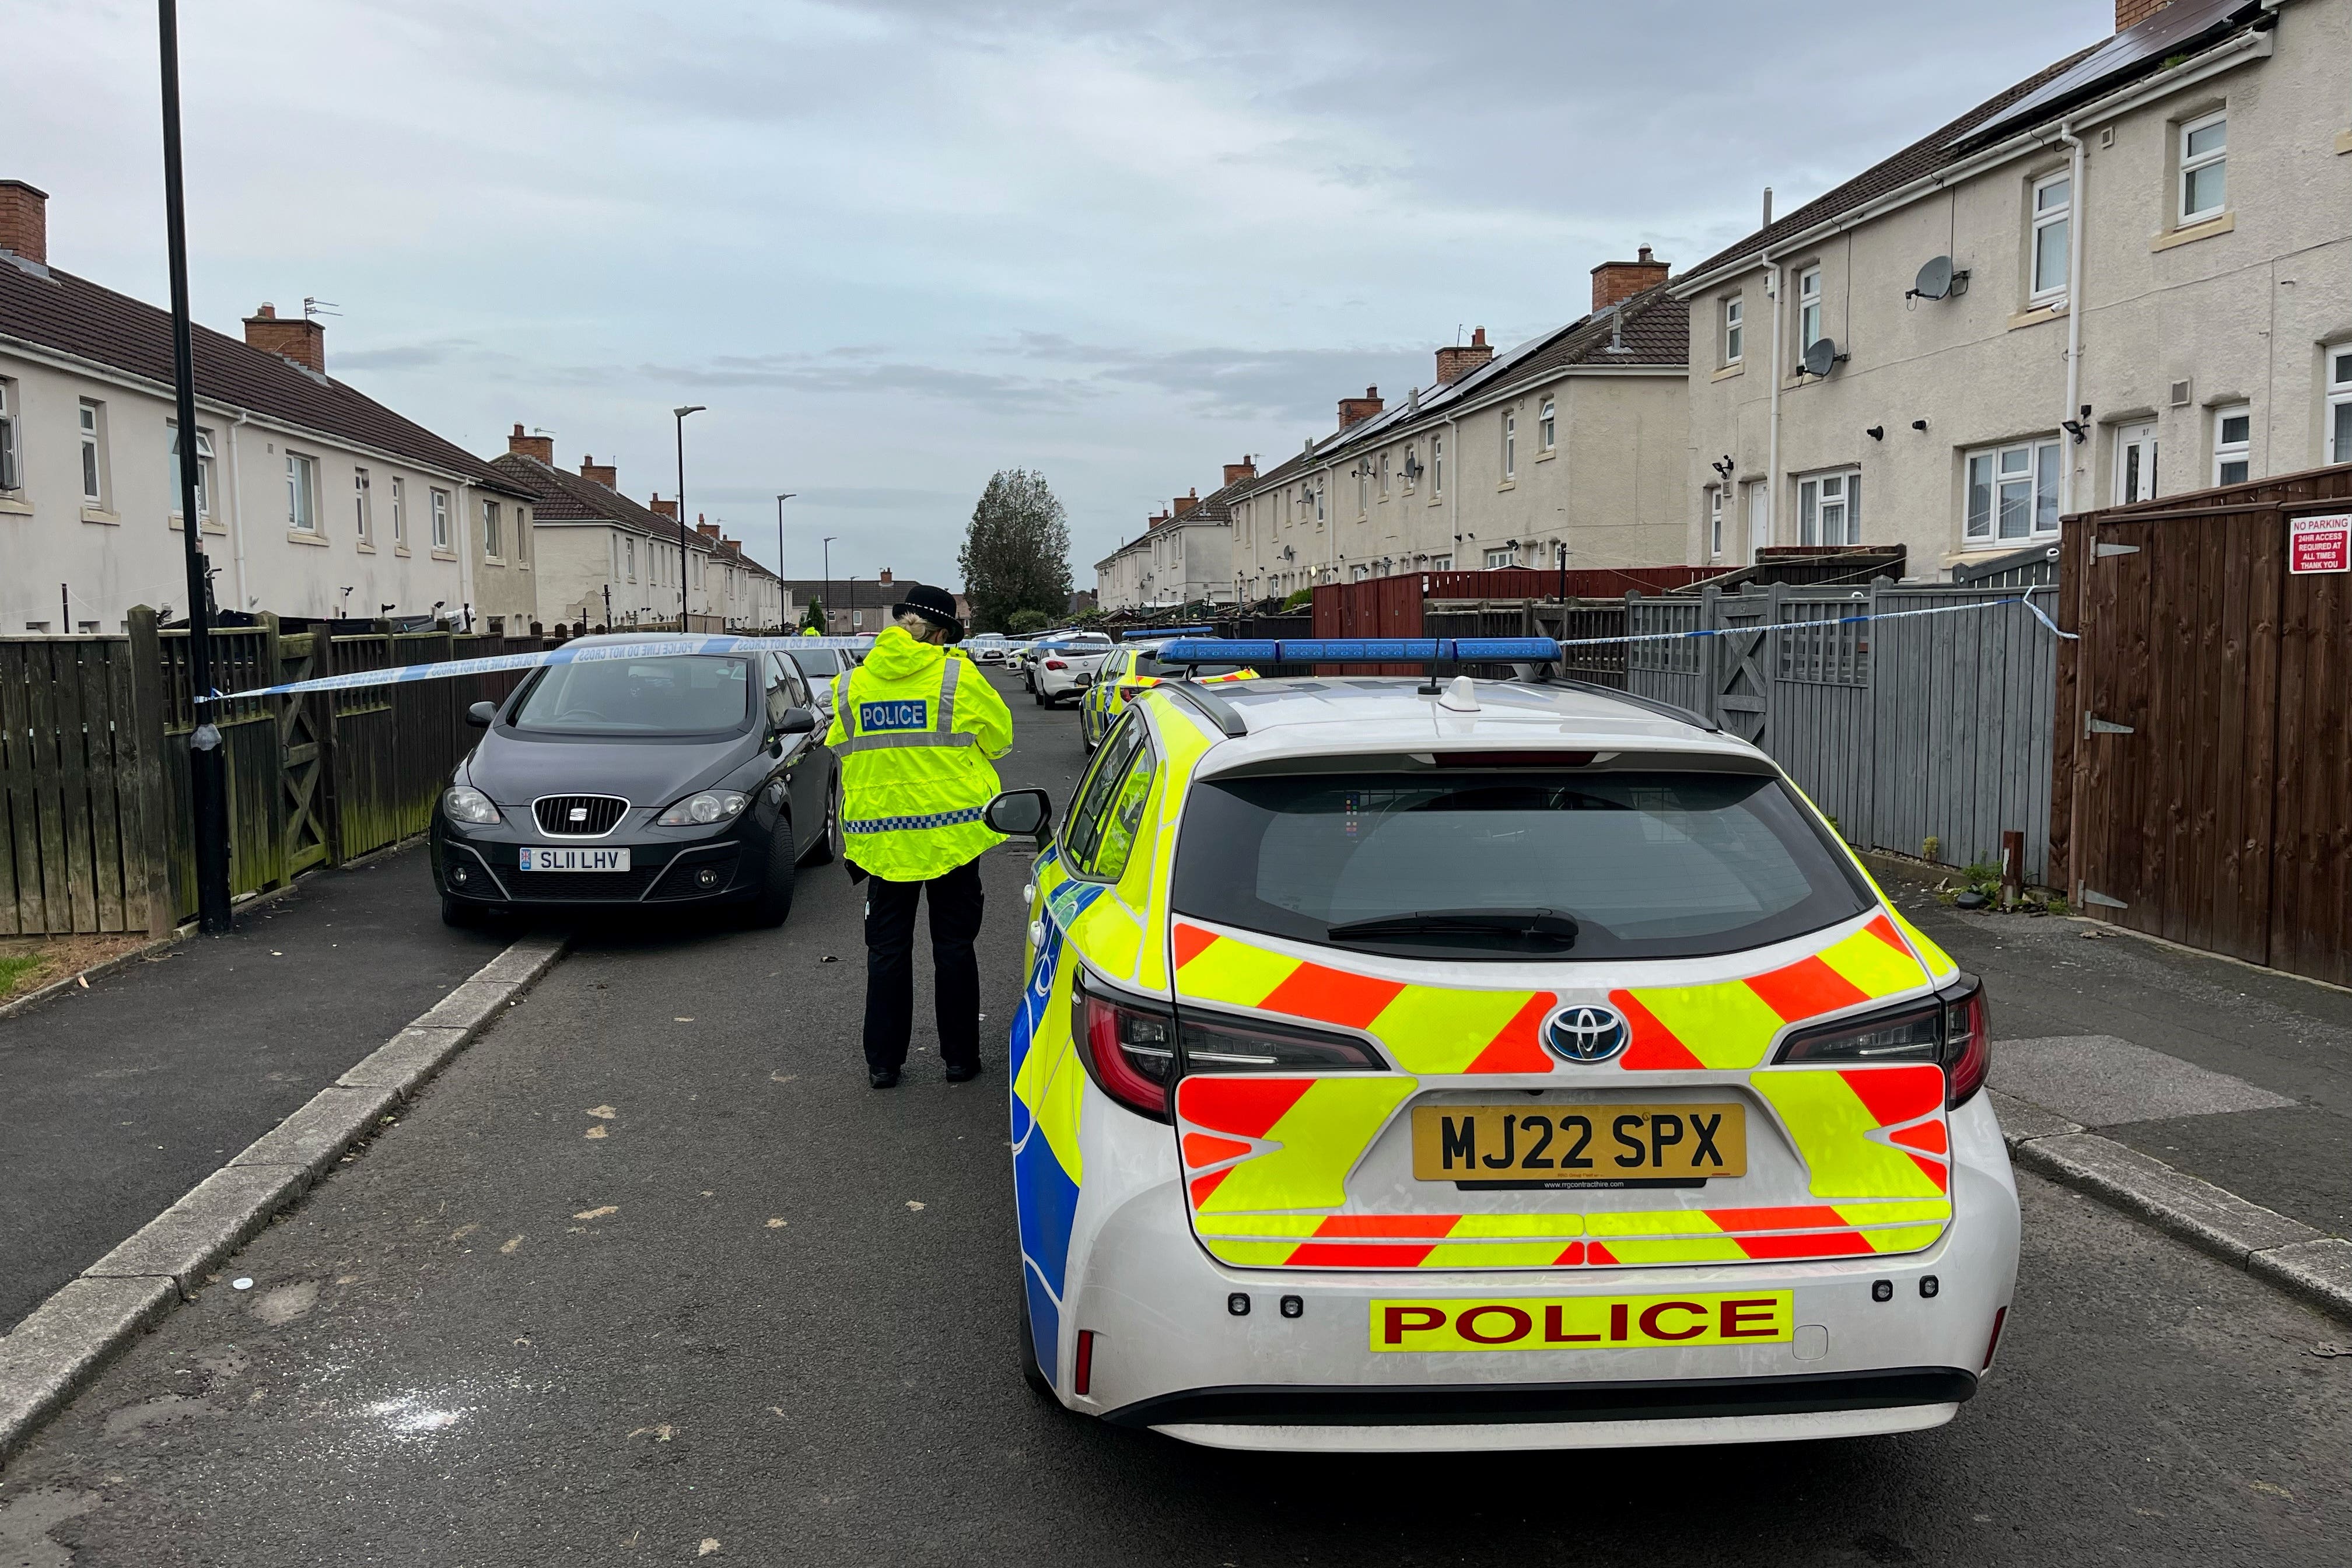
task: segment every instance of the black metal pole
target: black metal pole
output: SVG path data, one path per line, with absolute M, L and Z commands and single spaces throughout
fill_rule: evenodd
M 195 421 L 191 310 L 187 270 L 175 0 L 158 0 L 163 136 L 184 561 L 189 609 L 190 689 L 196 724 L 191 746 L 191 820 L 200 930 L 207 934 L 224 934 L 232 929 L 225 752 L 207 696 L 215 689 L 209 645 L 208 587 L 197 501 L 199 454 Z
M 679 632 L 683 636 L 687 630 L 687 581 L 688 567 L 688 526 L 683 472 L 683 410 L 676 414 L 677 479 L 677 497 L 679 519 L 679 540 L 681 554 L 680 617 Z

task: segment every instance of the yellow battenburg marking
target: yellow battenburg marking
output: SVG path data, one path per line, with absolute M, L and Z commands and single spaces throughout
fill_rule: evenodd
M 1943 1232 L 1943 1226 L 1924 1226 L 1908 1227 L 1870 1230 L 1863 1233 L 1877 1254 L 1892 1254 L 1920 1250 L 1933 1244 Z
M 1036 1135 L 1045 1137 L 1058 1163 L 1074 1184 L 1083 1182 L 1078 1129 L 1086 1079 L 1070 1035 L 1070 990 L 1076 963 L 1066 945 L 1052 984 L 1052 992 L 1013 1086 L 1013 1092 L 1032 1112 Z
M 1365 1075 L 1318 1079 L 1274 1124 L 1265 1137 L 1283 1146 L 1234 1166 L 1209 1195 L 1202 1212 L 1339 1208 L 1346 1200 L 1345 1177 L 1395 1109 L 1418 1088 L 1418 1079 L 1408 1076 Z
M 1141 942 L 1142 928 L 1135 914 L 1118 897 L 1097 896 L 1068 926 L 1069 943 L 1083 952 L 1087 963 L 1108 978 L 1131 983 Z
M 1919 987 L 1926 978 L 1917 963 L 1865 929 L 1825 948 L 1818 955 L 1827 965 L 1870 997 L 1880 998 Z
M 1172 702 L 1164 700 L 1144 717 L 1159 721 L 1154 731 L 1164 759 L 1153 814 L 1158 825 L 1148 857 L 1149 882 L 1138 894 L 1150 937 L 1140 956 L 1138 976 L 1139 984 L 1153 991 L 1164 991 L 1169 984 L 1167 940 L 1170 929 L 1170 894 L 1177 821 L 1193 773 L 1213 742 L 1188 710 L 1179 713 Z
M 1632 994 L 1706 1068 L 1718 1070 L 1748 1068 L 1759 1065 L 1773 1037 L 1784 1022 L 1744 981 L 1715 984 L 1633 991 Z
M 1950 1218 L 1952 1208 L 1948 1200 L 1882 1202 L 1832 1205 L 1835 1211 L 1848 1225 L 1855 1227 L 1926 1220 L 1946 1222 Z
M 1555 1264 L 1565 1242 L 1459 1242 L 1448 1241 L 1433 1247 L 1416 1267 L 1423 1268 L 1485 1268 L 1549 1267 Z
M 1957 972 L 1958 964 L 1945 951 L 1890 905 L 1887 910 L 1894 922 L 1930 970 L 1938 977 Z
M 1584 1217 L 1574 1214 L 1486 1214 L 1462 1215 L 1449 1234 L 1454 1239 L 1487 1237 L 1557 1237 L 1563 1241 L 1585 1234 Z
M 1370 1028 L 1401 1067 L 1412 1073 L 1463 1073 L 1526 1005 L 1533 993 L 1456 990 L 1414 985 L 1404 988 L 1374 1019 Z
M 1722 1226 L 1702 1211 L 1669 1211 L 1607 1212 L 1590 1214 L 1585 1217 L 1588 1230 L 1593 1237 L 1663 1237 L 1721 1235 Z
M 1811 1194 L 1822 1197 L 1941 1197 L 1941 1192 L 1925 1172 L 1903 1150 L 1870 1141 L 1879 1123 L 1836 1070 L 1780 1068 L 1749 1074 L 1750 1086 L 1772 1103 L 1808 1165 Z
M 1301 960 L 1259 949 L 1231 938 L 1220 938 L 1194 955 L 1178 973 L 1180 994 L 1199 1000 L 1256 1006 L 1300 965 Z
M 1222 1262 L 1241 1267 L 1275 1267 L 1285 1263 L 1297 1246 L 1295 1241 L 1240 1241 L 1206 1237 L 1204 1240 L 1211 1254 Z

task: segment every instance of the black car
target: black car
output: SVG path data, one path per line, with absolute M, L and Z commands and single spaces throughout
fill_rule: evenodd
M 768 654 L 633 655 L 655 637 L 600 636 L 573 642 L 574 658 L 536 669 L 503 704 L 475 703 L 469 716 L 488 731 L 437 801 L 430 827 L 431 860 L 445 921 L 461 925 L 481 912 L 559 906 L 734 904 L 754 924 L 781 924 L 791 908 L 795 866 L 830 861 L 840 850 L 838 761 L 821 741 L 824 725 L 808 684 L 793 660 Z

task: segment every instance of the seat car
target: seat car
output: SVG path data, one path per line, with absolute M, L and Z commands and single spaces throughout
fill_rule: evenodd
M 1078 695 L 1093 682 L 1112 647 L 1110 638 L 1102 633 L 1068 632 L 1034 649 L 1032 662 L 1032 689 L 1037 705 L 1050 707 Z
M 855 656 L 844 649 L 793 647 L 784 656 L 793 662 L 806 682 L 822 718 L 829 723 L 833 709 L 835 684 L 837 679 L 856 665 Z
M 1538 676 L 1426 688 L 1410 678 L 1162 684 L 1141 691 L 1115 723 L 1034 863 L 1023 1003 L 1011 1034 L 1011 1123 L 1029 1380 L 1070 1410 L 1200 1444 L 1242 1449 L 1393 1451 L 1735 1443 L 1901 1432 L 1948 1422 L 1990 1370 L 2015 1279 L 2021 1226 L 2013 1176 L 1984 1083 L 1990 1027 L 1979 984 L 1892 907 L 1828 824 L 1761 751 L 1671 707 Z M 988 814 L 1001 832 L 1035 826 L 1046 803 L 1034 790 L 999 795 Z M 1308 647 L 1241 645 L 1253 662 L 1318 658 Z
M 1002 633 L 984 632 L 973 635 L 960 645 L 976 664 L 1003 666 L 1007 660 L 1011 646 Z
M 1152 654 L 1167 639 L 1132 643 L 1113 649 L 1079 702 L 1081 749 L 1091 753 L 1116 722 L 1134 693 L 1164 679 L 1207 679 L 1241 673 L 1245 668 L 1238 662 L 1203 663 L 1182 667 L 1162 665 Z
M 793 660 L 773 654 L 659 655 L 632 651 L 659 638 L 601 636 L 568 644 L 572 658 L 536 668 L 503 704 L 476 703 L 469 717 L 486 731 L 438 798 L 430 825 L 430 863 L 445 921 L 460 925 L 485 912 L 563 906 L 732 906 L 752 923 L 781 924 L 792 906 L 795 866 L 830 861 L 840 849 L 838 762 L 824 743 L 816 700 Z

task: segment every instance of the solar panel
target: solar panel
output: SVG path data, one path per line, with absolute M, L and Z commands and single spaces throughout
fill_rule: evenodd
M 2087 97 L 2094 89 L 2143 70 L 2175 55 L 2188 53 L 2207 39 L 2262 13 L 2261 0 L 2176 0 L 2169 5 L 2112 38 L 2072 67 L 1947 145 L 1953 147 L 1987 139 L 1999 132 L 2028 124 L 2066 104 Z

